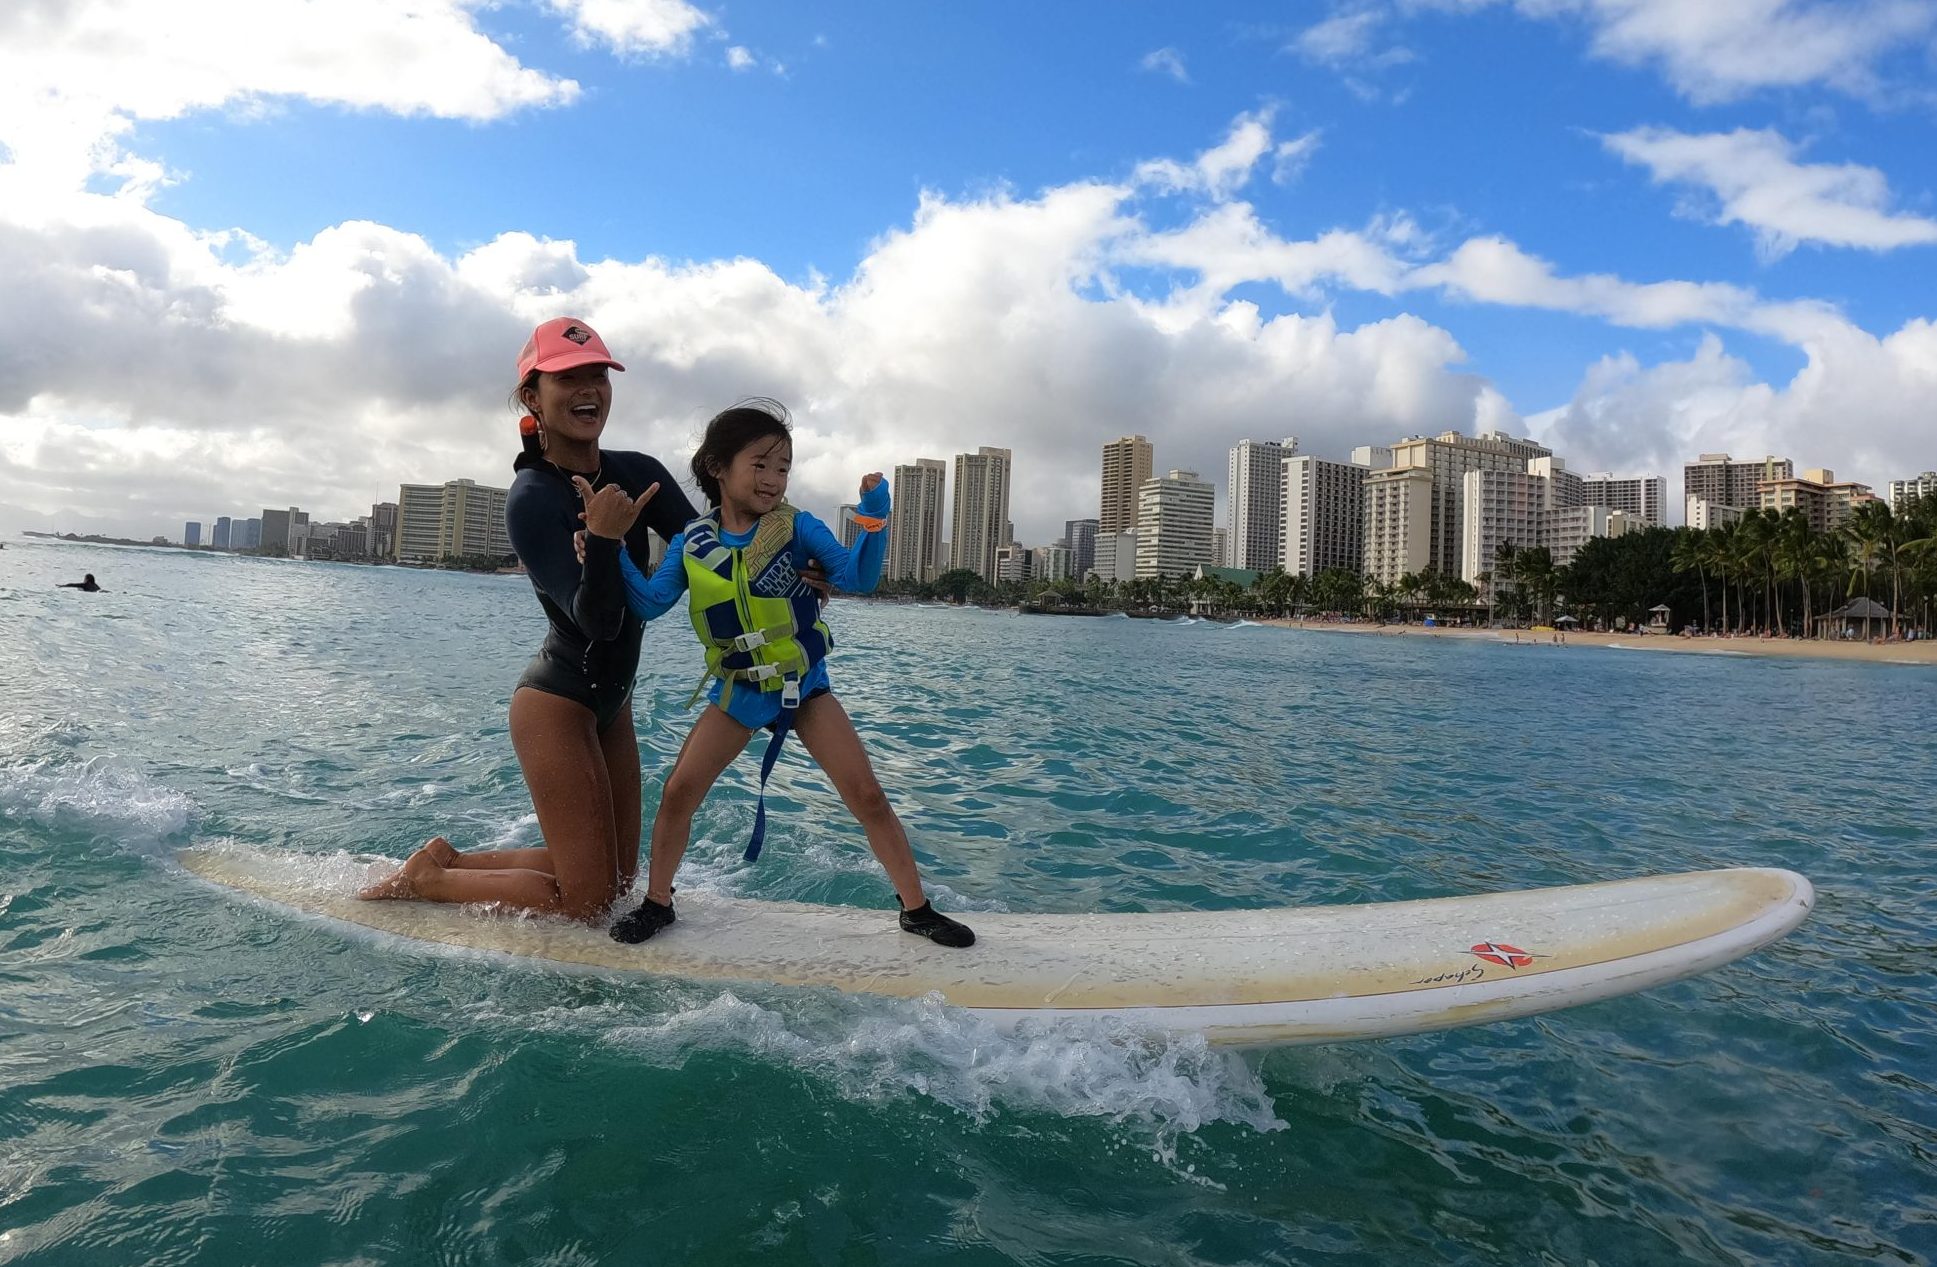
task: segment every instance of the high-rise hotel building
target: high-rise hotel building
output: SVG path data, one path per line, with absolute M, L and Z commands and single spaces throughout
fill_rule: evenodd
M 1288 437 L 1280 441 L 1242 440 L 1229 451 L 1228 516 L 1230 555 L 1224 566 L 1262 571 L 1282 563 L 1283 554 L 1283 461 L 1297 451 L 1297 437 Z
M 942 530 L 947 464 L 939 459 L 920 458 L 912 465 L 899 465 L 894 469 L 892 492 L 893 513 L 890 518 L 886 573 L 887 580 L 932 581 L 944 568 Z
M 1153 477 L 1153 447 L 1145 437 L 1137 435 L 1119 438 L 1104 445 L 1102 455 L 1102 476 L 1097 533 L 1099 537 L 1135 530 L 1137 526 L 1141 491 L 1144 484 Z
M 1760 486 L 1765 482 L 1794 478 L 1794 465 L 1790 459 L 1770 456 L 1759 461 L 1736 462 L 1726 453 L 1701 454 L 1697 462 L 1684 464 L 1684 502 L 1690 522 L 1698 516 L 1693 501 L 1698 498 L 1709 505 L 1729 508 L 1739 511 L 1761 506 Z M 1704 507 L 1699 509 L 1705 518 L 1707 513 Z
M 1901 511 L 1912 498 L 1937 498 L 1937 471 L 1926 471 L 1913 478 L 1890 481 L 1888 486 L 1890 500 L 1893 510 Z
M 1618 477 L 1606 473 L 1583 476 L 1582 485 L 1583 505 L 1601 507 L 1611 511 L 1620 511 L 1631 520 L 1647 526 L 1665 527 L 1665 494 L 1666 482 L 1664 477 Z
M 1091 518 L 1066 521 L 1064 540 L 1071 552 L 1071 575 L 1078 580 L 1084 579 L 1095 569 L 1097 536 L 1099 528 L 1099 520 Z
M 955 485 L 952 522 L 951 567 L 970 569 L 992 583 L 997 580 L 997 548 L 1010 543 L 1009 514 L 1012 450 L 983 446 L 974 454 L 960 454 L 955 457 Z
M 1457 574 L 1469 583 L 1479 584 L 1481 574 L 1493 571 L 1502 543 L 1522 550 L 1563 543 L 1569 559 L 1578 544 L 1569 525 L 1606 526 L 1606 512 L 1599 517 L 1562 514 L 1584 506 L 1584 481 L 1564 469 L 1564 463 L 1554 456 L 1527 459 L 1520 470 L 1478 469 L 1462 475 L 1461 559 Z
M 1792 508 L 1799 509 L 1815 532 L 1834 531 L 1849 520 L 1857 506 L 1877 500 L 1869 486 L 1853 481 L 1836 481 L 1833 471 L 1826 469 L 1806 469 L 1801 477 L 1780 478 L 1763 482 L 1759 487 L 1757 504 L 1761 509 L 1782 512 Z
M 1423 570 L 1431 554 L 1435 494 L 1433 472 L 1425 467 L 1410 466 L 1375 469 L 1364 478 L 1364 553 L 1361 571 L 1365 578 L 1391 584 L 1403 576 Z
M 1498 432 L 1474 437 L 1450 430 L 1435 437 L 1414 437 L 1391 445 L 1392 465 L 1366 478 L 1365 574 L 1387 582 L 1431 568 L 1446 576 L 1459 575 L 1462 569 L 1462 551 L 1464 476 L 1471 471 L 1527 472 L 1529 460 L 1553 456 L 1545 446 Z M 1579 490 L 1578 476 L 1566 475 L 1572 489 Z M 1420 525 L 1422 495 L 1425 499 L 1423 538 Z M 1423 471 L 1425 481 L 1402 474 Z
M 1138 508 L 1135 573 L 1138 579 L 1190 575 L 1199 565 L 1214 565 L 1213 531 L 1215 488 L 1193 471 L 1173 470 L 1163 477 L 1146 481 L 1142 488 Z
M 462 556 L 505 556 L 513 553 L 506 525 L 507 490 L 479 485 L 467 478 L 436 485 L 401 485 L 398 502 L 394 557 L 400 561 L 427 562 Z
M 1282 459 L 1283 508 L 1280 559 L 1287 574 L 1312 576 L 1329 569 L 1340 568 L 1358 573 L 1364 564 L 1365 503 L 1368 466 L 1324 460 L 1310 455 L 1292 455 Z

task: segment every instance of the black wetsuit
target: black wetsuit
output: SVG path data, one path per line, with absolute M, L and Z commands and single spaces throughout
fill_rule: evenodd
M 588 534 L 583 567 L 576 560 L 573 540 L 584 504 L 570 478 L 544 460 L 520 454 L 507 503 L 507 531 L 551 624 L 543 645 L 517 683 L 569 699 L 592 709 L 597 729 L 602 733 L 627 706 L 636 672 L 644 624 L 626 605 L 618 564 L 619 542 Z M 656 459 L 640 453 L 605 451 L 597 486 L 616 485 L 635 497 L 655 482 L 661 486 L 623 542 L 640 570 L 649 572 L 650 533 L 670 542 L 697 513 L 669 471 Z

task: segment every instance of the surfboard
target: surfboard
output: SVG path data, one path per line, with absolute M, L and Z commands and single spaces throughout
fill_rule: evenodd
M 1785 870 L 1744 867 L 1543 889 L 1384 903 L 1165 913 L 963 915 L 979 936 L 975 947 L 953 951 L 901 932 L 888 911 L 680 893 L 677 923 L 642 946 L 616 944 L 603 928 L 415 901 L 358 901 L 354 891 L 395 867 L 395 860 L 320 856 L 226 846 L 186 849 L 179 858 L 188 871 L 226 888 L 294 910 L 421 942 L 602 970 L 698 980 L 817 987 L 905 998 L 936 994 L 1007 1029 L 1031 1019 L 1112 1016 L 1155 1028 L 1201 1032 L 1215 1043 L 1273 1045 L 1379 1038 L 1505 1020 L 1617 997 L 1714 969 L 1778 940 L 1800 925 L 1815 901 L 1809 880 Z

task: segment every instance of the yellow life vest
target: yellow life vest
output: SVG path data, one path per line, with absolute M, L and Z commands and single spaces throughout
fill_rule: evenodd
M 683 558 L 692 624 L 706 652 L 707 679 L 718 677 L 723 683 L 720 705 L 725 709 L 737 684 L 782 693 L 783 709 L 799 705 L 799 683 L 833 646 L 831 633 L 820 617 L 820 598 L 800 581 L 794 507 L 784 504 L 759 518 L 749 545 L 735 548 L 722 541 L 718 508 L 687 525 Z

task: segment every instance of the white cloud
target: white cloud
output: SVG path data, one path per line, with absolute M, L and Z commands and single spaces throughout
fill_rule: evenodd
M 1864 97 L 1885 94 L 1887 83 L 1879 65 L 1895 53 L 1918 59 L 1937 25 L 1937 4 L 1930 0 L 1396 0 L 1401 10 L 1467 13 L 1507 2 L 1529 19 L 1576 21 L 1587 26 L 1594 54 L 1621 64 L 1658 67 L 1678 90 L 1693 101 L 1706 104 L 1734 100 L 1757 90 L 1821 84 Z
M 1518 0 L 1522 9 L 1531 13 L 1580 8 L 1594 27 L 1593 49 L 1601 55 L 1627 64 L 1659 64 L 1676 87 L 1697 102 L 1727 101 L 1757 89 L 1820 83 L 1865 94 L 1877 88 L 1876 62 L 1885 54 L 1925 39 L 1937 23 L 1937 7 L 1925 0 L 1729 0 L 1725 4 L 1684 0 L 1579 0 L 1575 5 L 1552 0 Z
M 1170 192 L 1202 194 L 1218 200 L 1231 198 L 1249 182 L 1259 162 L 1269 156 L 1274 161 L 1273 179 L 1281 182 L 1297 175 L 1317 147 L 1321 136 L 1316 130 L 1285 142 L 1275 142 L 1272 132 L 1273 112 L 1270 108 L 1237 117 L 1224 140 L 1186 164 L 1173 159 L 1148 160 L 1136 167 L 1136 181 Z
M 729 67 L 737 71 L 742 71 L 750 69 L 756 64 L 756 59 L 748 48 L 736 45 L 728 48 L 726 52 L 726 60 Z
M 1673 281 L 1636 283 L 1605 273 L 1563 277 L 1549 262 L 1529 254 L 1507 239 L 1491 236 L 1468 239 L 1444 259 L 1416 267 L 1404 281 L 1408 288 L 1441 288 L 1453 297 L 1483 303 L 1559 311 L 1597 317 L 1622 326 L 1643 329 L 1667 329 L 1683 325 L 1722 325 L 1760 333 L 1801 347 L 1848 323 L 1829 305 L 1812 301 L 1771 302 L 1748 289 L 1724 283 Z
M 1164 47 L 1148 52 L 1140 61 L 1139 66 L 1143 70 L 1167 75 L 1178 83 L 1187 84 L 1191 82 L 1183 56 L 1176 48 Z
M 908 222 L 883 234 L 845 279 L 790 281 L 760 261 L 587 258 L 574 244 L 511 231 L 455 256 L 393 226 L 342 223 L 283 253 L 239 234 L 203 234 L 134 200 L 74 192 L 51 200 L 0 179 L 0 498 L 34 517 L 96 513 L 111 530 L 144 536 L 216 514 L 297 503 L 324 517 L 351 516 L 404 481 L 466 477 L 503 484 L 517 443 L 504 401 L 516 348 L 533 322 L 568 311 L 595 323 L 625 362 L 609 443 L 653 451 L 677 465 L 708 414 L 743 394 L 773 394 L 798 411 L 797 500 L 823 510 L 850 498 L 859 472 L 990 443 L 1015 448 L 1017 527 L 1033 543 L 1094 508 L 1098 438 L 1137 430 L 1154 438 L 1159 464 L 1219 473 L 1236 438 L 1299 433 L 1310 451 L 1341 457 L 1352 445 L 1430 430 L 1523 425 L 1499 390 L 1469 369 L 1455 334 L 1398 307 L 1421 287 L 1471 302 L 1575 313 L 1642 329 L 1748 330 L 1795 346 L 1805 366 L 1788 385 L 1763 385 L 1713 337 L 1685 362 L 1649 367 L 1619 355 L 1594 368 L 1569 407 L 1532 420 L 1575 464 L 1669 470 L 1694 448 L 1781 446 L 1862 479 L 1927 465 L 1928 402 L 1937 396 L 1937 328 L 1922 320 L 1877 339 L 1823 304 L 1771 302 L 1739 286 L 1565 274 L 1504 238 L 1475 238 L 1444 254 L 1403 215 L 1292 238 L 1229 193 L 1282 144 L 1249 115 L 1177 185 L 1073 181 L 1032 195 L 923 196 Z M 1388 296 L 1391 316 L 1343 326 L 1328 305 L 1343 293 Z M 1239 294 L 1262 283 L 1294 296 L 1294 310 L 1271 317 Z M 1143 219 L 1150 189 L 1177 189 L 1160 229 Z
M 553 10 L 571 19 L 574 36 L 586 45 L 603 45 L 622 55 L 653 57 L 685 54 L 695 35 L 713 23 L 711 16 L 684 0 L 547 0 Z
M 1614 469 L 1668 474 L 1671 480 L 1692 454 L 1727 451 L 1739 457 L 1788 456 L 1800 466 L 1829 466 L 1841 476 L 1876 483 L 1928 467 L 1929 401 L 1937 392 L 1937 324 L 1917 318 L 1881 340 L 1847 324 L 1807 347 L 1805 365 L 1784 385 L 1761 382 L 1745 362 L 1728 354 L 1720 337 L 1706 334 L 1689 358 L 1645 367 L 1626 352 L 1608 357 L 1589 369 L 1572 401 L 1561 408 L 1527 418 L 1528 430 L 1568 455 L 1578 469 Z M 1861 418 L 1860 429 L 1846 423 Z
M 1738 129 L 1733 132 L 1695 135 L 1663 128 L 1642 128 L 1601 138 L 1611 151 L 1648 169 L 1656 183 L 1692 186 L 1713 196 L 1716 205 L 1697 210 L 1704 218 L 1720 224 L 1740 224 L 1755 231 L 1764 254 L 1778 257 L 1804 242 L 1878 250 L 1937 242 L 1937 219 L 1891 213 L 1888 183 L 1879 170 L 1855 164 L 1808 164 L 1795 161 L 1796 146 L 1774 131 Z
M 1390 16 L 1383 10 L 1367 7 L 1341 12 L 1302 31 L 1291 43 L 1290 49 L 1308 60 L 1319 64 L 1336 67 L 1359 63 L 1372 55 L 1374 37 Z
M 290 0 L 207 0 L 192 4 L 157 4 L 142 0 L 77 0 L 59 4 L 31 3 L 0 6 L 0 140 L 16 173 L 49 188 L 77 188 L 95 171 L 123 174 L 140 194 L 164 177 L 158 165 L 122 154 L 114 143 L 139 120 L 170 120 L 189 112 L 295 98 L 333 105 L 474 120 L 496 119 L 519 109 L 568 103 L 578 95 L 578 84 L 527 68 L 476 28 L 465 0 L 397 4 L 379 0 L 335 0 L 327 5 Z

